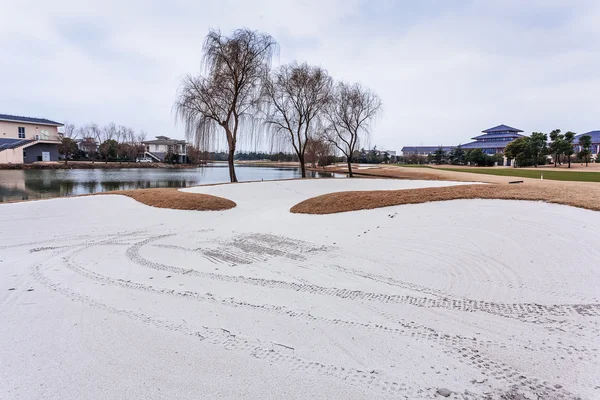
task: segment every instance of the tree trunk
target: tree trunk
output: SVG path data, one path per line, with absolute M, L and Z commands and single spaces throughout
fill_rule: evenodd
M 300 166 L 301 170 L 301 176 L 302 178 L 306 178 L 305 162 L 304 157 L 299 157 Z
M 351 160 L 349 157 L 347 161 L 348 167 L 348 177 L 351 178 L 353 177 L 352 169 L 351 164 Z
M 568 168 L 571 168 L 571 157 L 569 154 L 568 159 Z
M 229 149 L 228 161 L 230 180 L 230 182 L 238 182 L 235 171 L 234 162 L 234 157 L 235 149 Z
M 555 154 L 554 161 L 554 167 L 556 168 L 557 166 L 557 162 L 558 154 Z

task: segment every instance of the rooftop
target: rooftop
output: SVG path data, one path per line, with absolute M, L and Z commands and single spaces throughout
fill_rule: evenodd
M 170 137 L 162 136 L 156 136 L 156 140 L 150 140 L 144 141 L 141 143 L 146 144 L 162 144 L 166 145 L 181 144 L 186 144 L 186 140 L 172 139 L 168 138 Z
M 500 149 L 505 148 L 510 141 L 508 140 L 501 140 L 491 141 L 480 140 L 472 142 L 461 145 L 461 148 L 466 149 Z
M 4 114 L 0 114 L 0 121 L 20 122 L 27 123 L 45 125 L 55 126 L 59 127 L 64 125 L 58 122 L 46 119 L 11 115 Z
M 433 152 L 437 150 L 441 147 L 443 151 L 449 151 L 456 147 L 457 146 L 405 146 L 400 150 L 403 152 L 429 152 L 429 151 Z
M 509 132 L 488 133 L 481 135 L 471 138 L 474 140 L 483 140 L 502 139 L 507 140 L 514 139 L 524 136 L 520 134 L 513 131 Z
M 509 132 L 523 132 L 522 130 L 515 128 L 502 124 L 495 127 L 482 131 L 484 133 L 490 133 Z
M 593 131 L 576 135 L 573 142 L 576 144 L 580 143 L 579 142 L 579 138 L 584 135 L 590 135 L 592 138 L 592 143 L 600 143 L 600 130 L 596 130 L 598 131 Z

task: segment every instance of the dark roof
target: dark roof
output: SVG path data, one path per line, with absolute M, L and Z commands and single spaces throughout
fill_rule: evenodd
M 600 143 L 600 130 L 596 130 L 598 131 L 593 131 L 577 135 L 575 137 L 573 142 L 576 144 L 580 143 L 579 142 L 579 138 L 584 135 L 590 135 L 592 138 L 592 143 Z
M 505 148 L 507 144 L 512 141 L 507 140 L 505 141 L 476 141 L 461 145 L 461 148 L 466 149 L 478 149 L 476 148 L 483 149 L 496 149 Z
M 482 131 L 483 133 L 487 133 L 506 132 L 523 132 L 522 130 L 518 129 L 505 125 L 502 125 L 504 124 Z
M 2 150 L 9 149 L 13 148 L 18 145 L 27 143 L 33 141 L 32 139 L 18 139 L 0 138 L 0 151 Z
M 154 140 L 144 141 L 141 143 L 146 144 L 162 144 L 166 145 L 181 144 L 186 144 L 186 140 L 170 139 L 158 139 Z
M 35 124 L 46 125 L 59 126 L 63 126 L 63 124 L 58 122 L 46 119 L 40 118 L 35 118 L 19 116 L 0 114 L 0 120 L 7 121 L 21 122 Z
M 434 152 L 440 148 L 440 147 L 445 151 L 449 151 L 456 147 L 457 146 L 406 146 L 401 149 L 402 153 L 407 152 L 417 152 L 419 153 Z
M 515 132 L 510 132 L 512 133 L 488 133 L 471 138 L 474 140 L 481 140 L 500 139 L 515 139 L 524 136 Z

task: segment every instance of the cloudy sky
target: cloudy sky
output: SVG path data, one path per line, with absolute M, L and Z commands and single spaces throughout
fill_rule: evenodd
M 377 0 L 309 0 L 297 1 L 275 0 L 169 0 L 52 0 L 0 0 L 0 48 L 4 52 L 0 64 L 0 113 L 42 117 L 81 124 L 92 121 L 102 124 L 112 121 L 146 131 L 149 136 L 164 135 L 183 138 L 183 127 L 176 124 L 171 108 L 183 74 L 200 72 L 202 42 L 209 28 L 220 28 L 224 33 L 243 26 L 270 33 L 281 44 L 276 64 L 297 60 L 324 66 L 335 78 L 359 82 L 374 89 L 384 101 L 384 112 L 372 129 L 371 145 L 398 151 L 404 145 L 442 145 L 464 143 L 484 129 L 503 123 L 525 130 L 547 132 L 555 128 L 581 133 L 600 128 L 600 0 Z

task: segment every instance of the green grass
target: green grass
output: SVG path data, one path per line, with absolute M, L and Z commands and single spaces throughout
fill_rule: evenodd
M 544 179 L 550 180 L 567 181 L 600 182 L 600 172 L 560 171 L 555 171 L 547 169 L 542 170 L 510 168 L 501 169 L 497 168 L 436 168 L 443 170 L 461 172 L 492 175 L 503 176 L 509 176 L 527 178 L 539 179 L 542 174 Z

